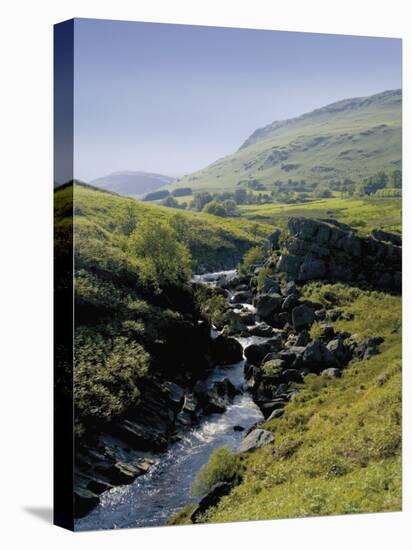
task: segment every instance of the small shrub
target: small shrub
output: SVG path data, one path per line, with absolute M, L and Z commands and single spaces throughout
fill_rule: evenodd
M 251 266 L 262 261 L 264 257 L 264 249 L 260 246 L 256 246 L 251 248 L 245 253 L 241 267 L 241 271 L 245 273 L 249 270 Z
M 138 386 L 139 380 L 147 376 L 149 365 L 149 356 L 142 346 L 123 337 L 115 337 L 112 341 L 91 330 L 81 332 L 77 335 L 75 346 L 76 350 L 74 376 L 74 388 L 77 422 L 90 421 L 108 421 L 121 414 L 129 407 L 137 403 L 140 393 Z
M 282 360 L 277 359 L 273 359 L 275 360 L 268 361 L 263 364 L 261 368 L 262 370 L 263 375 L 268 377 L 273 378 L 277 377 L 281 375 L 282 371 L 281 365 L 283 364 Z
M 240 482 L 243 469 L 239 457 L 235 455 L 227 448 L 220 448 L 215 451 L 210 458 L 207 464 L 202 467 L 197 476 L 191 488 L 191 493 L 197 496 L 201 496 L 207 493 L 216 483 L 223 482 L 232 482 L 236 484 Z
M 321 323 L 317 321 L 311 326 L 310 332 L 310 336 L 311 340 L 316 341 L 320 340 L 324 334 L 324 330 Z

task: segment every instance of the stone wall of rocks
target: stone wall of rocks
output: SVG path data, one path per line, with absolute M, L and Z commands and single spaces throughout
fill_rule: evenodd
M 321 279 L 333 281 L 352 282 L 356 284 L 366 284 L 378 289 L 401 292 L 402 249 L 400 236 L 382 231 L 374 231 L 371 237 L 364 238 L 357 235 L 354 229 L 333 219 L 323 220 L 317 220 L 304 218 L 289 218 L 287 232 L 281 242 L 282 253 L 276 265 L 277 272 L 285 274 L 288 280 L 303 282 L 316 279 Z

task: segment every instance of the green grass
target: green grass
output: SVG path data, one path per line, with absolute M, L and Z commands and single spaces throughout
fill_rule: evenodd
M 289 178 L 311 182 L 328 182 L 332 180 L 348 178 L 358 181 L 379 171 L 400 168 L 401 160 L 401 103 L 399 94 L 389 94 L 372 95 L 368 104 L 358 100 L 357 108 L 341 109 L 325 109 L 290 120 L 287 124 L 275 124 L 268 132 L 262 133 L 256 141 L 219 160 L 199 171 L 184 177 L 164 188 L 171 190 L 177 187 L 190 186 L 195 191 L 225 191 L 237 189 L 241 180 L 256 179 L 270 188 L 276 180 L 287 182 Z M 272 163 L 268 161 L 269 155 L 285 153 L 288 158 Z M 295 166 L 290 170 L 285 170 L 284 165 Z M 317 141 L 320 137 L 324 141 Z
M 74 193 L 75 211 L 75 243 L 76 255 L 81 258 L 97 259 L 109 269 L 117 269 L 121 266 L 133 268 L 127 249 L 127 237 L 138 226 L 139 222 L 149 219 L 159 223 L 165 222 L 174 224 L 177 233 L 186 241 L 191 253 L 194 267 L 202 263 L 207 263 L 211 270 L 234 267 L 242 258 L 244 253 L 251 247 L 261 243 L 274 230 L 267 225 L 238 218 L 223 218 L 202 213 L 190 212 L 143 203 L 131 198 L 121 197 L 115 194 L 98 190 L 88 186 L 76 185 Z M 68 187 L 56 192 L 56 215 L 58 219 L 63 217 L 67 196 L 71 192 Z M 61 219 L 60 224 L 65 222 Z
M 336 329 L 347 330 L 361 338 L 371 335 L 380 335 L 385 338 L 380 354 L 362 362 L 355 361 L 345 370 L 342 379 L 326 379 L 315 375 L 308 377 L 301 393 L 287 405 L 284 416 L 263 425 L 275 434 L 273 443 L 243 458 L 244 472 L 242 482 L 214 508 L 210 509 L 201 521 L 218 522 L 401 510 L 401 298 L 382 293 L 365 291 L 342 285 L 311 284 L 306 286 L 304 296 L 324 305 L 334 304 L 355 315 L 351 321 L 340 321 L 334 324 Z
M 346 198 L 335 197 L 326 199 L 315 200 L 305 204 L 285 204 L 279 203 L 260 205 L 240 206 L 241 214 L 248 219 L 280 226 L 284 226 L 289 217 L 334 218 L 358 229 L 360 234 L 368 234 L 371 229 L 379 227 L 391 231 L 401 232 L 401 212 L 402 204 L 400 199 L 394 198 L 385 199 L 365 198 Z

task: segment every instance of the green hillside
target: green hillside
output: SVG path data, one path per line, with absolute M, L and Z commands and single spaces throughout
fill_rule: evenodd
M 226 269 L 234 268 L 249 248 L 263 241 L 274 230 L 268 225 L 240 219 L 221 218 L 201 213 L 193 213 L 144 203 L 85 185 L 77 184 L 74 191 L 75 211 L 75 246 L 77 255 L 82 258 L 103 262 L 111 269 L 116 265 L 116 269 L 120 264 L 129 265 L 130 259 L 127 248 L 127 238 L 139 225 L 140 221 L 151 220 L 158 222 L 171 222 L 179 236 L 186 241 L 191 253 L 194 270 L 202 264 L 210 270 Z M 71 192 L 68 187 L 56 191 L 56 217 L 60 218 L 60 210 L 65 208 L 65 194 Z
M 296 181 L 304 180 L 308 183 L 327 182 L 349 178 L 357 181 L 381 171 L 390 171 L 401 168 L 401 90 L 393 90 L 362 98 L 346 99 L 292 119 L 273 123 L 254 132 L 235 153 L 218 160 L 206 168 L 177 180 L 166 188 L 170 190 L 188 185 L 195 191 L 224 191 L 247 187 L 248 182 L 254 181 L 263 184 L 270 190 L 275 182 L 287 182 L 290 178 Z
M 366 291 L 340 284 L 309 283 L 304 289 L 305 298 L 328 307 L 338 305 L 348 317 L 335 323 L 335 329 L 354 333 L 360 338 L 378 334 L 385 338 L 380 353 L 366 361 L 354 361 L 339 380 L 308 376 L 299 395 L 287 405 L 283 417 L 265 422 L 261 427 L 273 433 L 274 441 L 265 447 L 239 456 L 242 481 L 214 507 L 210 508 L 197 522 L 220 522 L 390 511 L 398 511 L 401 507 L 402 478 L 401 473 L 401 297 L 378 292 Z M 169 520 L 170 524 L 192 523 L 190 516 L 195 506 L 188 506 Z M 227 464 L 221 464 L 219 472 L 224 470 Z

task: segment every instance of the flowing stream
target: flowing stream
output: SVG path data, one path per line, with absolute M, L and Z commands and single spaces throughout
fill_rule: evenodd
M 248 429 L 264 418 L 246 390 L 244 375 L 244 359 L 234 365 L 214 368 L 207 381 L 210 386 L 217 381 L 227 378 L 243 392 L 235 397 L 224 413 L 213 414 L 202 419 L 200 424 L 182 433 L 179 441 L 172 444 L 166 452 L 159 456 L 159 462 L 146 474 L 139 477 L 130 485 L 117 487 L 101 495 L 99 505 L 87 516 L 76 521 L 76 530 L 89 530 L 134 527 L 147 527 L 164 525 L 169 518 L 187 504 L 196 503 L 199 499 L 190 496 L 190 488 L 200 468 L 206 463 L 213 452 L 220 447 L 227 447 L 236 452 L 245 432 L 234 431 L 234 426 L 239 425 Z M 198 276 L 198 280 L 211 284 L 219 277 L 228 273 L 231 277 L 234 271 Z M 237 338 L 244 348 L 252 342 L 265 340 L 262 337 Z

